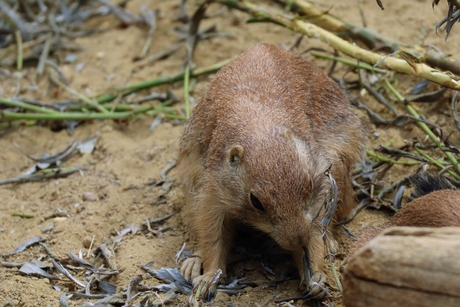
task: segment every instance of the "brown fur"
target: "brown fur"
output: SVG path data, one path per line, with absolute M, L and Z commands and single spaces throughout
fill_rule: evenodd
M 342 90 L 320 69 L 295 54 L 273 45 L 259 44 L 247 50 L 218 73 L 195 109 L 181 139 L 179 157 L 179 180 L 183 187 L 187 207 L 186 216 L 191 230 L 199 240 L 197 256 L 201 256 L 204 274 L 193 282 L 209 281 L 218 268 L 225 272 L 227 256 L 231 248 L 235 220 L 246 223 L 268 233 L 283 248 L 292 252 L 303 278 L 303 246 L 308 248 L 316 281 L 324 282 L 323 269 L 324 247 L 319 219 L 312 220 L 323 204 L 329 184 L 324 173 L 331 164 L 332 172 L 338 185 L 341 202 L 335 216 L 336 220 L 343 218 L 353 209 L 355 203 L 349 176 L 350 169 L 362 156 L 365 135 L 363 127 Z M 196 256 L 182 266 L 182 271 L 186 277 L 193 278 L 199 274 L 200 258 Z M 263 211 L 256 208 L 250 203 L 250 193 L 256 196 L 263 206 Z
M 362 231 L 353 249 L 355 251 L 364 245 L 379 234 L 385 229 L 394 226 L 432 227 L 460 227 L 460 190 L 453 190 L 444 189 L 435 191 L 415 199 L 408 203 L 403 207 L 392 217 L 390 221 L 376 228 L 372 227 L 367 228 Z

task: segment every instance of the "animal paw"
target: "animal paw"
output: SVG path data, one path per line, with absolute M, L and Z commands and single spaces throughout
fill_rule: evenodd
M 330 234 L 326 234 L 326 249 L 328 253 L 328 256 L 335 256 L 338 252 L 340 247 L 338 241 Z
M 184 261 L 180 269 L 180 273 L 184 276 L 184 278 L 190 281 L 191 281 L 200 276 L 201 274 L 202 263 L 202 259 L 199 255 L 195 254 L 184 260 Z
M 220 269 L 215 272 L 213 271 L 208 272 L 193 279 L 193 290 L 189 300 L 191 306 L 194 301 L 210 301 L 215 295 L 217 291 L 217 286 L 222 273 Z
M 306 294 L 307 298 L 312 299 L 317 299 L 319 300 L 324 298 L 329 293 L 325 285 L 326 280 L 326 276 L 323 272 L 317 271 L 315 272 L 314 272 L 304 293 Z M 304 281 L 302 281 L 301 285 L 303 284 L 304 286 Z

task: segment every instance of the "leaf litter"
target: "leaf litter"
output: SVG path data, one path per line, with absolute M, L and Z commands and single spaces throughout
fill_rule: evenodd
M 85 257 L 68 252 L 66 260 L 53 253 L 38 237 L 24 243 L 13 252 L 2 257 L 11 257 L 38 243 L 44 248 L 51 264 L 42 265 L 35 261 L 20 263 L 1 261 L 2 265 L 20 268 L 20 273 L 61 281 L 64 276 L 73 284 L 72 292 L 62 294 L 59 301 L 61 306 L 68 306 L 67 299 L 98 299 L 95 305 L 149 306 L 165 304 L 174 301 L 178 293 L 190 295 L 193 288 L 190 282 L 186 281 L 175 268 L 151 269 L 152 263 L 140 266 L 145 272 L 164 283 L 157 286 L 144 286 L 142 274 L 135 276 L 129 283 L 126 289 L 118 289 L 115 285 L 103 280 L 119 273 L 115 259 L 116 247 L 128 234 L 151 233 L 159 236 L 169 227 L 161 225 L 177 212 L 173 212 L 160 218 L 150 219 L 140 225 L 131 225 L 122 229 L 117 236 L 98 246 Z M 429 156 L 436 150 L 458 154 L 458 146 L 451 143 L 439 125 L 420 115 L 404 114 L 404 106 L 412 102 L 435 103 L 442 99 L 447 91 L 444 87 L 426 92 L 427 83 L 417 87 L 416 91 L 398 103 L 394 95 L 382 80 L 392 79 L 391 75 L 356 72 L 361 78 L 361 86 L 380 104 L 385 107 L 385 111 L 376 111 L 376 106 L 362 101 L 361 97 L 351 97 L 356 105 L 366 111 L 371 121 L 377 125 L 400 127 L 423 123 L 430 127 L 442 146 L 435 146 L 428 140 L 413 139 L 408 146 L 397 148 L 382 146 L 372 150 L 382 155 L 369 155 L 356 171 L 353 182 L 360 198 L 360 205 L 344 223 L 349 222 L 360 209 L 372 207 L 381 210 L 396 211 L 401 207 L 406 189 L 410 184 L 408 177 L 389 183 L 385 176 L 398 162 L 405 163 L 409 160 L 421 162 L 422 166 L 417 168 L 414 172 L 423 172 L 428 166 L 440 168 Z M 48 17 L 44 12 L 54 4 L 49 1 L 39 1 L 43 7 L 36 13 L 30 11 L 30 1 L 24 1 L 24 12 L 1 2 L 0 10 L 11 19 L 21 34 L 24 42 L 32 42 L 37 47 L 21 61 L 33 61 L 39 68 L 48 65 L 53 52 L 60 49 L 77 50 L 74 46 L 50 36 L 42 40 L 37 30 L 32 30 L 33 22 L 25 21 L 24 14 L 30 15 L 31 20 L 43 20 L 40 31 L 49 35 L 55 33 L 69 37 L 94 34 L 97 29 L 80 29 L 83 23 L 91 18 L 112 14 L 120 20 L 120 27 L 148 25 L 147 39 L 155 33 L 157 12 L 148 11 L 138 16 L 111 2 L 101 0 L 86 6 L 76 1 L 65 2 Z M 91 153 L 95 147 L 96 138 L 84 143 L 72 142 L 62 151 L 54 155 L 37 158 L 18 148 L 35 163 L 27 174 L 28 178 L 12 178 L 8 183 L 42 180 L 81 171 L 82 167 L 66 170 L 60 168 L 61 163 L 71 158 L 77 151 Z M 205 12 L 210 0 L 203 3 L 190 18 L 185 11 L 185 1 L 181 2 L 179 19 L 188 24 L 188 30 L 179 33 L 179 41 L 185 41 L 187 53 L 184 65 L 194 69 L 193 55 L 198 42 L 217 30 L 213 25 L 200 31 L 199 26 L 202 19 L 206 17 Z M 267 284 L 267 281 L 244 281 L 235 278 L 228 284 L 219 285 L 218 289 L 234 294 L 249 284 L 258 285 Z M 149 186 L 160 186 L 168 194 L 175 180 L 167 177 L 168 171 L 174 167 L 173 161 L 160 174 L 160 178 Z M 177 43 L 169 49 L 151 59 L 143 52 L 135 59 L 142 63 L 147 60 L 154 61 L 165 58 L 178 51 L 181 46 Z M 61 110 L 81 105 L 78 100 L 51 104 L 34 101 L 32 105 Z M 139 104 L 153 99 L 168 102 L 169 98 L 161 94 L 154 93 L 136 100 L 121 100 L 127 104 Z M 446 28 L 446 40 L 453 25 L 458 19 L 458 11 L 451 1 Z M 455 170 L 447 169 L 447 159 L 441 162 L 442 172 L 452 171 L 446 175 L 454 182 L 458 183 Z M 13 28 L 9 28 L 8 35 L 2 37 L 1 45 L 8 46 L 13 44 Z M 452 111 L 458 126 L 457 93 L 452 98 Z M 152 124 L 152 130 L 163 122 L 163 113 L 158 113 L 156 119 Z M 189 254 L 183 244 L 176 261 Z M 332 196 L 327 205 L 331 209 L 335 207 L 338 198 Z M 263 269 L 271 275 L 276 274 L 262 262 Z M 323 223 L 329 224 L 332 210 L 330 209 Z M 5 65 L 12 65 L 22 60 L 17 57 Z M 61 81 L 67 84 L 64 75 L 58 74 Z M 94 303 L 85 302 L 79 306 L 90 306 Z M 40 177 L 42 170 L 52 171 Z M 160 297 L 154 290 L 167 294 Z M 333 177 L 328 175 L 334 189 Z M 143 49 L 149 49 L 147 41 Z M 217 271 L 216 282 L 220 278 Z M 276 302 L 284 301 L 277 297 Z M 436 29 L 442 27 L 441 22 Z M 53 218 L 59 215 L 49 215 Z M 332 190 L 331 195 L 337 194 Z

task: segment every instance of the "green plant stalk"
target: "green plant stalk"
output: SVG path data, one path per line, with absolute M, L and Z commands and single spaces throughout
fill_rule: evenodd
M 416 147 L 414 147 L 417 152 L 428 160 L 436 166 L 441 169 L 442 169 L 446 168 L 438 161 L 434 159 L 430 156 L 422 151 L 422 150 L 415 146 Z M 460 180 L 460 175 L 450 169 L 445 171 L 448 173 L 458 180 Z
M 334 277 L 335 280 L 337 285 L 338 290 L 342 295 L 343 293 L 343 288 L 341 283 L 340 280 L 339 276 L 338 276 L 334 260 L 332 263 L 331 261 L 331 269 L 333 273 Z
M 245 12 L 259 18 L 266 19 L 283 26 L 296 32 L 304 34 L 311 38 L 315 38 L 344 53 L 354 58 L 368 63 L 372 65 L 377 65 L 381 68 L 393 71 L 416 76 L 429 80 L 451 89 L 460 90 L 460 82 L 454 79 L 451 75 L 432 68 L 422 63 L 409 63 L 405 60 L 388 56 L 384 56 L 364 49 L 347 41 L 313 24 L 288 15 L 275 12 L 270 12 L 268 9 L 259 7 L 248 1 L 224 0 L 216 0 L 214 1 Z
M 42 52 L 39 58 L 39 62 L 37 68 L 37 76 L 39 76 L 39 77 L 43 75 L 45 67 L 45 61 L 47 60 L 49 53 L 53 40 L 52 36 L 51 38 L 50 36 L 45 42 Z
M 19 101 L 14 101 L 6 98 L 0 97 L 0 104 L 8 105 L 9 106 L 16 107 L 37 112 L 47 114 L 60 114 L 60 112 L 42 107 L 37 106 L 23 102 Z M 1 114 L 0 117 L 1 119 Z
M 416 121 L 417 124 L 429 137 L 446 156 L 450 161 L 454 167 L 457 173 L 460 175 L 460 165 L 452 153 L 447 151 L 443 151 L 442 148 L 445 146 L 443 142 L 440 141 L 429 127 L 424 123 L 420 121 Z M 410 114 L 416 118 L 420 118 L 420 116 L 414 108 L 408 102 L 404 103 L 405 99 L 391 84 L 386 78 L 384 81 L 385 86 L 395 95 L 397 99 L 405 105 Z
M 136 111 L 139 107 L 138 105 L 128 104 L 118 104 L 116 105 L 107 103 L 99 105 L 107 110 L 111 110 L 114 109 L 114 112 L 121 112 Z M 77 105 L 72 105 L 67 108 L 70 111 L 76 112 L 80 111 L 81 112 L 87 106 Z M 167 100 L 158 105 L 154 106 L 150 106 L 153 108 L 157 108 L 164 107 L 168 106 L 171 102 L 171 100 Z M 92 106 L 91 106 L 86 108 L 86 110 L 94 111 L 96 107 Z
M 347 65 L 358 68 L 367 70 L 378 73 L 385 73 L 388 71 L 370 65 L 366 63 L 355 61 L 349 60 L 344 58 L 333 56 L 323 53 L 312 51 L 310 53 L 311 55 L 316 57 L 330 60 L 340 62 Z
M 120 119 L 127 118 L 134 115 L 139 113 L 143 113 L 155 108 L 151 106 L 144 106 L 130 112 L 98 113 L 69 112 L 54 114 L 48 114 L 26 113 L 13 113 L 5 112 L 0 115 L 0 121 L 9 120 L 77 120 L 100 119 Z
M 172 83 L 184 80 L 184 72 L 183 72 L 173 76 L 167 76 L 136 84 L 128 86 L 123 89 L 119 88 L 114 89 L 118 91 L 122 91 L 122 97 L 138 91 L 149 88 Z M 199 76 L 213 73 L 219 70 L 231 61 L 231 59 L 228 59 L 221 62 L 200 69 L 196 69 L 191 73 L 190 77 L 197 77 Z M 97 103 L 102 104 L 111 101 L 117 97 L 117 94 L 106 94 L 95 99 Z
M 88 98 L 72 88 L 66 85 L 52 75 L 51 76 L 51 80 L 58 85 L 64 89 L 69 93 L 84 102 L 89 106 L 95 107 L 96 109 L 102 113 L 109 113 L 109 111 L 104 108 L 100 106 L 100 104 L 95 101 Z
M 34 214 L 30 213 L 11 213 L 11 216 L 15 216 L 23 218 L 34 218 L 35 216 Z
M 188 120 L 190 117 L 190 106 L 189 87 L 190 69 L 189 65 L 187 65 L 185 69 L 184 76 L 184 91 L 185 105 L 186 119 Z
M 0 123 L 0 132 L 3 130 L 20 126 L 21 125 L 29 126 L 33 126 L 36 125 L 36 121 L 32 120 L 30 121 L 24 121 L 6 122 Z
M 23 46 L 21 33 L 19 30 L 15 30 L 15 35 L 17 43 L 17 54 L 18 52 L 17 61 L 17 70 L 20 71 L 22 70 L 23 64 Z
M 405 161 L 407 162 L 395 160 L 379 155 L 376 153 L 370 150 L 366 150 L 366 152 L 371 158 L 384 162 L 392 164 L 403 165 L 409 165 L 407 166 L 417 165 L 421 164 L 421 162 L 415 161 Z

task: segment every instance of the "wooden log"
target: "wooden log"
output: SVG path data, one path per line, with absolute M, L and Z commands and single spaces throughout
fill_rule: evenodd
M 393 227 L 386 230 L 357 251 L 349 260 L 343 278 L 343 301 L 346 307 L 390 307 L 394 306 L 427 307 L 460 307 L 460 227 L 430 228 L 404 227 Z

